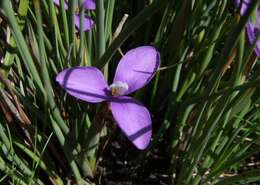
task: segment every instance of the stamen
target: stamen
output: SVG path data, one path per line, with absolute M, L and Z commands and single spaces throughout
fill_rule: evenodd
M 109 86 L 111 91 L 112 96 L 118 96 L 126 94 L 124 93 L 128 90 L 128 86 L 127 83 L 121 82 L 122 81 L 117 81 L 115 82 Z

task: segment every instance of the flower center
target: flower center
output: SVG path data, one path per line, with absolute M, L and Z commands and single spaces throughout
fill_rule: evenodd
M 117 81 L 113 83 L 109 86 L 112 96 L 116 97 L 117 96 L 124 95 L 127 90 L 128 90 L 128 86 L 127 83 L 121 82 L 122 81 Z

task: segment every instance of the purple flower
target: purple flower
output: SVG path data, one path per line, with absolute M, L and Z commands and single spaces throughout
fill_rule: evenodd
M 120 61 L 117 67 L 113 82 L 110 86 L 107 84 L 101 71 L 94 67 L 76 67 L 65 69 L 57 75 L 56 80 L 70 95 L 82 100 L 93 103 L 98 103 L 104 101 L 109 102 L 112 112 L 113 117 L 123 132 L 134 145 L 139 149 L 145 149 L 150 142 L 152 131 L 151 119 L 149 111 L 140 103 L 127 95 L 145 86 L 152 78 L 160 66 L 160 56 L 158 51 L 152 46 L 142 46 L 128 51 Z
M 256 21 L 249 20 L 246 24 L 246 28 L 248 39 L 251 45 L 252 44 L 255 42 L 258 31 L 259 33 L 260 23 L 260 4 L 257 9 L 255 20 L 256 18 Z M 244 15 L 251 1 L 252 0 L 243 0 L 242 4 L 241 5 L 240 14 L 243 15 Z M 259 39 L 256 43 L 255 52 L 258 57 L 260 57 L 260 41 Z M 235 0 L 235 3 L 238 8 L 240 5 L 241 0 Z
M 246 28 L 249 42 L 252 44 L 254 44 L 254 43 L 256 39 L 256 37 L 259 31 L 259 27 L 260 29 L 259 25 L 257 25 L 253 23 L 250 21 L 246 24 Z M 260 38 L 258 41 L 257 39 L 255 50 L 256 55 L 259 57 L 260 57 Z
M 95 0 L 85 0 L 84 5 L 87 10 L 92 10 L 96 9 L 96 5 Z
M 250 0 L 242 0 L 242 2 L 240 10 L 240 14 L 243 15 L 247 9 L 248 6 L 250 2 Z M 238 8 L 239 8 L 241 0 L 235 0 L 235 3 Z
M 90 18 L 91 17 L 85 16 L 83 22 L 83 29 L 84 31 L 88 31 L 92 29 L 94 25 L 94 21 Z M 86 10 L 94 10 L 96 7 L 96 5 L 94 0 L 85 0 L 84 2 L 84 6 Z M 80 16 L 79 14 L 75 14 L 74 20 L 76 28 L 79 30 L 80 28 Z M 64 5 L 65 9 L 68 9 L 68 4 L 67 0 L 64 0 Z M 54 3 L 59 6 L 60 4 L 60 0 L 53 0 Z

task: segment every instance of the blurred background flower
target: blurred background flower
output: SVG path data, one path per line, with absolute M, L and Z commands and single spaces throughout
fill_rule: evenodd
M 260 27 L 260 5 L 259 5 L 255 12 L 252 16 L 250 20 L 249 19 L 246 25 L 246 28 L 248 39 L 250 43 L 250 44 L 254 44 L 256 41 L 255 52 L 258 57 L 260 57 L 260 37 L 257 35 L 259 35 Z M 247 10 L 249 5 L 251 1 L 252 0 L 237 0 L 235 1 L 237 8 L 240 8 L 240 14 L 243 16 Z
M 88 31 L 92 29 L 94 25 L 94 23 L 93 19 L 92 19 L 88 16 L 84 16 L 83 23 L 83 29 L 84 31 Z M 93 0 L 84 0 L 84 2 L 83 4 L 85 9 L 88 10 L 95 10 L 96 6 L 95 1 Z M 80 16 L 78 12 L 76 13 L 75 13 L 74 17 L 75 25 L 78 30 L 80 30 Z M 65 0 L 64 3 L 64 8 L 67 9 L 68 9 L 69 3 Z M 53 0 L 53 1 L 58 7 L 60 4 L 60 0 Z

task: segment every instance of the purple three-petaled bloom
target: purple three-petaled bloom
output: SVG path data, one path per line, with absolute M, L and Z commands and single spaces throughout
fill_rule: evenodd
M 160 66 L 160 54 L 153 46 L 141 46 L 127 52 L 120 61 L 117 67 L 113 82 L 110 86 L 107 84 L 101 71 L 94 67 L 76 67 L 65 69 L 57 75 L 56 80 L 70 95 L 82 100 L 93 103 L 98 103 L 104 101 L 109 101 L 113 117 L 121 129 L 128 138 L 138 149 L 145 149 L 150 142 L 152 131 L 151 119 L 149 111 L 140 103 L 127 95 L 145 86 L 152 78 Z
M 256 16 L 256 21 L 253 21 L 249 20 L 246 24 L 246 28 L 249 42 L 252 44 L 255 42 L 257 34 L 260 30 L 260 4 L 257 9 Z M 239 7 L 241 2 L 240 13 L 242 15 L 244 15 L 251 1 L 252 0 L 242 0 L 242 3 L 241 0 L 235 0 L 235 3 L 237 7 Z M 255 52 L 258 57 L 260 57 L 260 41 L 259 39 L 256 43 Z
M 94 25 L 94 21 L 90 18 L 91 17 L 85 16 L 83 22 L 83 29 L 84 31 L 88 31 L 92 29 Z M 95 1 L 93 0 L 85 0 L 84 3 L 84 8 L 87 10 L 94 10 L 96 7 Z M 80 15 L 78 14 L 76 14 L 74 18 L 75 25 L 78 30 L 80 29 Z M 64 0 L 64 5 L 65 9 L 68 9 L 68 4 L 67 0 Z M 59 6 L 60 4 L 60 0 L 53 0 L 54 3 Z

